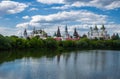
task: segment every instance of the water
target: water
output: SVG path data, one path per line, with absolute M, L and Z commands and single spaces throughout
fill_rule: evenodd
M 120 51 L 102 50 L 90 50 L 88 51 L 78 51 L 66 53 L 63 53 L 61 54 L 57 52 L 52 54 L 48 52 L 44 53 L 34 52 L 35 53 L 27 52 L 21 53 L 13 52 L 15 53 L 7 52 L 8 53 L 4 52 L 0 53 L 0 79 L 120 79 Z

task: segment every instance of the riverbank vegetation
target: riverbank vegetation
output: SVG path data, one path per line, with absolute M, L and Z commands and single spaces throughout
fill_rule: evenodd
M 105 40 L 101 39 L 101 40 L 96 39 L 92 40 L 86 38 L 82 38 L 79 40 L 71 40 L 61 41 L 57 41 L 52 38 L 48 38 L 44 40 L 37 37 L 32 37 L 34 38 L 28 39 L 20 38 L 16 36 L 4 36 L 0 35 L 0 50 L 12 50 L 23 49 L 21 50 L 28 49 L 50 49 L 54 50 L 58 49 L 59 50 L 74 49 L 120 49 L 120 40 L 118 39 L 113 39 Z

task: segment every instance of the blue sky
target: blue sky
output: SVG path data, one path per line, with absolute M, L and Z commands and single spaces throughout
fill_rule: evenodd
M 67 25 L 69 30 L 68 31 L 72 34 L 74 28 L 76 27 L 80 35 L 81 35 L 88 32 L 89 31 L 89 27 L 93 27 L 96 23 L 100 29 L 100 27 L 103 23 L 104 24 L 110 34 L 115 33 L 120 33 L 120 1 L 118 0 L 0 0 L 0 34 L 7 35 L 21 35 L 21 34 L 26 27 L 28 30 L 28 32 L 31 32 L 32 28 L 35 27 L 38 29 L 44 29 L 47 33 L 52 35 L 57 29 L 58 26 L 60 26 L 61 32 L 64 33 L 64 29 L 67 23 Z

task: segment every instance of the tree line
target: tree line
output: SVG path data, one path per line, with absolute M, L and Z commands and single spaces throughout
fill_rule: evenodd
M 50 49 L 54 50 L 59 49 L 59 50 L 74 49 L 120 49 L 120 42 L 119 38 L 114 39 L 116 38 L 114 37 L 113 39 L 105 40 L 101 39 L 101 40 L 96 39 L 90 40 L 92 39 L 86 39 L 88 38 L 84 37 L 79 40 L 70 40 L 60 41 L 56 41 L 56 40 L 52 38 L 48 38 L 44 40 L 37 37 L 29 38 L 28 39 L 20 38 L 16 36 L 6 36 L 0 35 L 0 50 L 10 50 L 25 49 Z

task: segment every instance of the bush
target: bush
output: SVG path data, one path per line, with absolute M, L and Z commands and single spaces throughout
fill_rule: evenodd
M 58 44 L 57 41 L 52 38 L 47 38 L 45 41 L 45 47 L 50 49 L 54 49 L 58 48 Z

